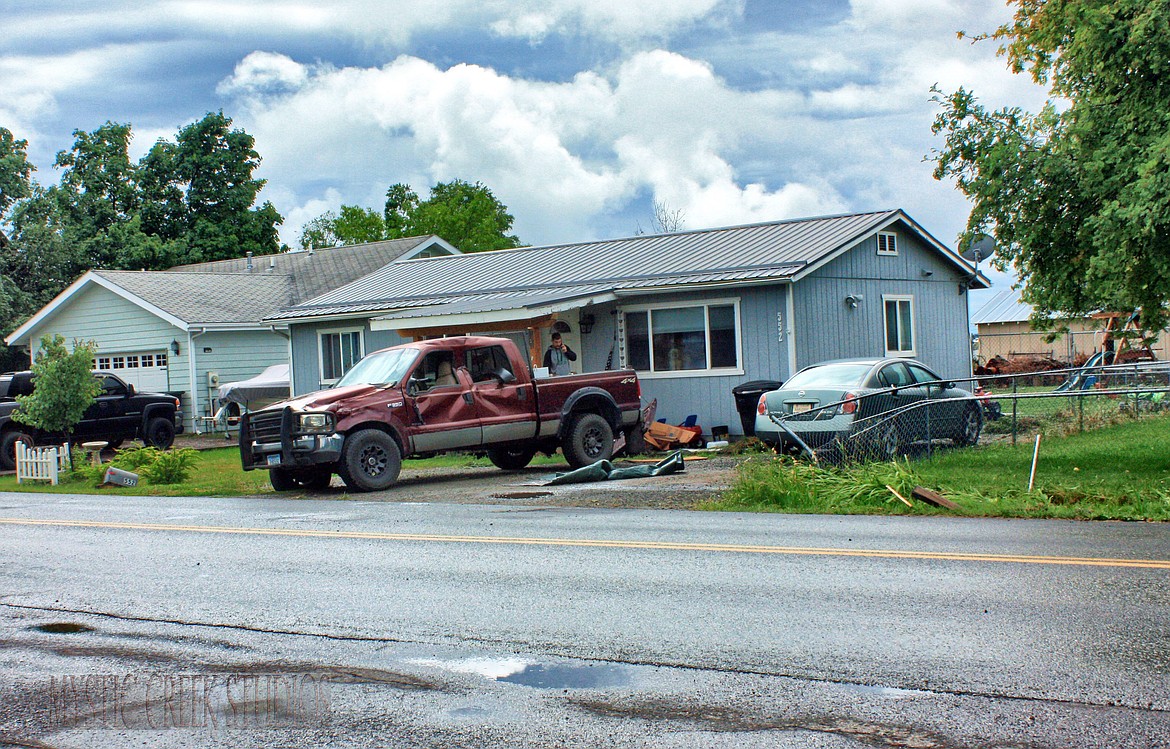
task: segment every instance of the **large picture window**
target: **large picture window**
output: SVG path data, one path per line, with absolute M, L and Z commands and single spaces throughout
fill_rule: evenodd
M 740 370 L 739 300 L 720 300 L 716 302 L 671 306 L 651 306 L 627 309 L 624 314 L 626 345 L 626 365 L 642 373 L 654 374 L 715 372 L 732 373 Z
M 913 296 L 883 295 L 886 350 L 888 356 L 915 356 L 915 337 L 913 311 Z
M 346 373 L 363 356 L 362 337 L 362 330 L 325 331 L 319 334 L 321 359 L 321 384 L 332 384 Z

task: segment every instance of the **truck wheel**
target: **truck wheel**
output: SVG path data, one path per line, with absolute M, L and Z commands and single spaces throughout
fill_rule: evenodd
M 169 419 L 162 417 L 151 418 L 147 423 L 143 440 L 144 444 L 162 450 L 170 448 L 174 441 L 175 431 L 174 425 Z
M 608 422 L 598 414 L 586 413 L 575 418 L 562 447 L 565 457 L 571 467 L 578 468 L 611 458 L 614 444 L 612 430 Z
M 16 430 L 4 432 L 1 440 L 0 438 L 0 466 L 7 470 L 14 470 L 16 466 L 16 450 L 15 446 L 17 441 L 23 441 L 30 447 L 35 444 L 33 437 L 23 432 Z
M 977 406 L 971 406 L 964 411 L 957 431 L 953 439 L 954 444 L 958 446 L 970 446 L 978 443 L 983 421 L 981 409 Z
M 349 490 L 364 492 L 388 489 L 397 480 L 401 467 L 401 453 L 396 442 L 389 434 L 376 429 L 365 429 L 350 434 L 346 437 L 338 467 L 338 472 Z
M 509 448 L 490 448 L 487 453 L 489 460 L 497 467 L 504 470 L 519 470 L 525 468 L 532 460 L 536 452 L 535 448 L 521 447 L 513 447 Z
M 279 492 L 307 489 L 316 491 L 320 491 L 329 487 L 333 475 L 329 470 L 313 469 L 285 469 L 275 468 L 270 470 L 270 481 L 274 489 Z

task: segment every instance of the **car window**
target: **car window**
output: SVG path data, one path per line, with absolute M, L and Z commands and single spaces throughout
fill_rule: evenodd
M 473 382 L 481 382 L 493 379 L 501 369 L 510 371 L 510 364 L 504 348 L 500 346 L 490 346 L 469 350 L 467 354 L 467 366 Z
M 111 376 L 99 377 L 103 391 L 102 395 L 110 396 L 115 395 L 124 395 L 126 392 L 126 386 L 119 380 Z
M 783 389 L 833 388 L 844 388 L 856 386 L 870 369 L 871 365 L 863 363 L 839 363 L 813 366 L 799 372 L 783 384 Z
M 432 389 L 459 386 L 455 373 L 456 364 L 453 352 L 449 351 L 433 351 L 426 355 L 415 370 L 411 377 L 410 386 L 416 392 L 424 392 Z
M 904 387 L 913 383 L 913 380 L 905 363 L 899 362 L 887 365 L 883 367 L 879 375 L 879 381 L 883 386 L 890 387 Z
M 907 364 L 915 382 L 924 384 L 927 383 L 938 383 L 942 379 L 921 365 L 911 364 Z

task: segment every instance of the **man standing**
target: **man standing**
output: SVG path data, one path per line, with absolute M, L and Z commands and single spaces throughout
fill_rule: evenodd
M 553 332 L 550 347 L 546 350 L 543 361 L 543 366 L 548 368 L 550 375 L 555 376 L 570 375 L 570 362 L 577 361 L 577 355 L 564 343 L 560 332 Z

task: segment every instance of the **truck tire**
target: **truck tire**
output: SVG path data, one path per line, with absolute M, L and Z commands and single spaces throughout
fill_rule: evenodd
M 536 452 L 536 448 L 524 447 L 512 447 L 508 448 L 490 448 L 487 453 L 489 460 L 497 467 L 504 470 L 519 470 L 525 468 L 532 460 Z
M 328 488 L 332 478 L 332 472 L 324 469 L 287 469 L 275 468 L 270 470 L 270 481 L 274 489 L 279 492 L 290 491 L 305 489 L 316 491 L 320 491 Z
M 338 472 L 348 489 L 359 492 L 365 492 L 388 489 L 396 482 L 401 468 L 401 453 L 395 440 L 388 434 L 377 429 L 362 429 L 346 436 L 340 460 L 338 464 Z
M 33 437 L 25 433 L 18 430 L 11 430 L 3 433 L 3 437 L 0 440 L 0 466 L 7 470 L 14 470 L 16 466 L 15 447 L 17 441 L 23 441 L 30 447 L 35 444 Z
M 612 430 L 608 422 L 598 414 L 586 413 L 576 417 L 569 430 L 562 449 L 566 459 L 571 467 L 577 468 L 592 464 L 602 460 L 609 460 L 612 456 L 614 442 Z
M 174 441 L 175 433 L 174 425 L 171 420 L 164 417 L 154 417 L 147 422 L 143 439 L 145 445 L 162 450 L 170 448 Z

